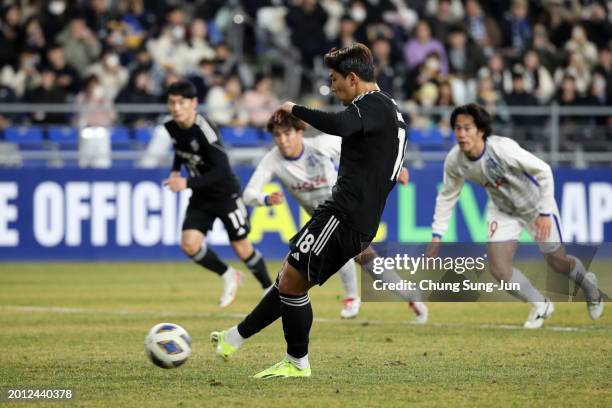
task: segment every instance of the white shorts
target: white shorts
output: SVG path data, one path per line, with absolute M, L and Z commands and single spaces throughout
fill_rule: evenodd
M 487 216 L 488 230 L 487 234 L 488 242 L 518 241 L 523 228 L 527 230 L 530 236 L 535 240 L 537 230 L 533 226 L 534 219 L 527 219 L 506 214 L 500 211 L 491 201 L 487 208 Z M 562 244 L 562 238 L 559 212 L 556 204 L 551 216 L 552 225 L 548 240 L 539 243 L 540 251 L 544 253 L 551 253 L 557 250 Z

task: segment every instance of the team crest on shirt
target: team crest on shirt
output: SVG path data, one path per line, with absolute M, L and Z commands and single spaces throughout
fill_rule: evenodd
M 307 156 L 306 160 L 309 167 L 315 167 L 319 164 L 319 160 L 313 155 L 311 154 Z
M 499 189 L 503 185 L 508 183 L 508 181 L 505 177 L 505 169 L 491 157 L 488 157 L 485 163 L 487 179 L 489 180 L 485 184 L 485 186 L 490 186 Z
M 190 143 L 190 145 L 194 151 L 198 151 L 200 148 L 200 146 L 197 140 L 193 139 Z

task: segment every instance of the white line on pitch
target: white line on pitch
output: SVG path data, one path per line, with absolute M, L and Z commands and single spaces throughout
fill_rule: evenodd
M 167 312 L 125 310 L 121 309 L 117 310 L 109 310 L 90 308 L 58 307 L 34 306 L 0 305 L 0 310 L 19 312 L 46 313 L 69 314 L 102 314 L 122 316 L 141 316 L 172 317 L 232 318 L 236 319 L 245 317 L 245 313 L 211 312 Z M 498 324 L 487 324 L 473 325 L 457 322 L 433 322 L 422 325 L 424 326 L 446 328 L 460 328 L 473 327 L 484 329 L 524 330 L 522 326 L 518 325 Z M 314 319 L 316 322 L 337 324 L 339 323 L 365 325 L 379 325 L 396 323 L 401 324 L 409 324 L 412 326 L 422 326 L 410 321 L 401 321 L 395 322 L 379 320 L 359 320 L 361 319 L 349 320 L 319 317 Z M 604 331 L 612 331 L 612 327 L 608 326 L 587 326 L 581 327 L 559 326 L 551 326 L 549 325 L 542 328 L 546 330 L 561 332 L 581 332 Z

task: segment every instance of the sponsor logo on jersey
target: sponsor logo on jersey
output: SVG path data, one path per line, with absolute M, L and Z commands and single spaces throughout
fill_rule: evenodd
M 289 189 L 296 191 L 311 191 L 317 189 L 322 186 L 329 184 L 325 176 L 318 175 L 311 181 L 299 182 L 291 185 Z

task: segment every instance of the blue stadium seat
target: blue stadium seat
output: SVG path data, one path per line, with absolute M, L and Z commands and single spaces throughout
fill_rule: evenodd
M 409 128 L 408 141 L 419 147 L 420 151 L 442 151 L 447 149 L 447 141 L 442 134 L 437 128 L 424 129 Z
M 273 134 L 267 131 L 261 131 L 260 134 L 260 142 L 265 145 L 270 145 L 274 143 Z
M 224 144 L 237 147 L 246 147 L 257 146 L 259 143 L 259 135 L 260 131 L 256 128 L 248 127 L 222 127 L 220 130 L 221 134 Z
M 47 136 L 50 141 L 56 143 L 60 149 L 65 150 L 76 150 L 78 146 L 78 137 L 79 139 L 78 131 L 76 128 L 68 126 L 50 126 L 47 130 Z
M 131 150 L 131 139 L 130 130 L 126 127 L 120 126 L 110 128 L 112 150 Z
M 41 149 L 45 148 L 42 128 L 35 126 L 14 126 L 5 128 L 4 138 L 7 142 L 11 142 L 19 145 L 20 149 Z
M 153 128 L 147 127 L 139 127 L 134 129 L 134 135 L 135 141 L 142 145 L 147 145 L 149 142 L 152 136 L 153 132 Z

